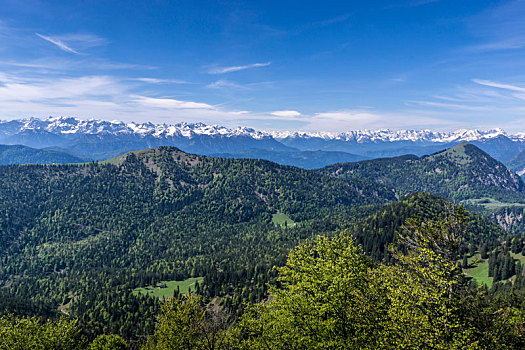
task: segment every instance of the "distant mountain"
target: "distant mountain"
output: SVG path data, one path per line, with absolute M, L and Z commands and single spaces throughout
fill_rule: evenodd
M 0 145 L 0 165 L 17 164 L 52 164 L 75 163 L 85 162 L 86 160 L 66 153 L 59 150 L 49 149 L 35 149 L 30 147 L 19 145 Z
M 67 149 L 70 153 L 80 157 L 101 160 L 116 156 L 130 151 L 162 146 L 174 146 L 189 152 L 201 154 L 237 152 L 255 148 L 277 151 L 286 151 L 293 150 L 277 141 L 267 134 L 247 128 L 229 129 L 217 126 L 210 126 L 200 123 L 193 124 L 183 123 L 172 125 L 145 123 L 140 124 L 97 120 L 81 120 L 74 118 L 57 117 L 43 120 L 33 118 L 21 120 L 0 121 L 0 143 L 7 144 L 20 144 L 36 148 L 51 147 L 59 147 Z
M 420 156 L 437 152 L 454 146 L 464 141 L 471 142 L 495 158 L 505 163 L 525 149 L 525 133 L 510 135 L 499 129 L 485 131 L 477 130 L 459 130 L 452 132 L 435 132 L 428 130 L 378 130 L 374 131 L 360 130 L 337 133 L 319 132 L 266 132 L 244 127 L 240 127 L 232 129 L 220 126 L 200 123 L 179 123 L 175 125 L 95 120 L 83 120 L 67 117 L 51 117 L 44 120 L 34 118 L 8 121 L 0 121 L 0 144 L 19 144 L 36 148 L 55 147 L 66 149 L 71 154 L 84 159 L 102 160 L 131 151 L 160 146 L 174 146 L 184 151 L 204 155 L 221 155 L 225 157 L 240 157 L 261 158 L 301 167 L 323 166 L 328 162 L 346 162 L 353 159 L 349 154 L 361 157 L 365 159 L 413 154 Z M 316 151 L 341 153 L 323 154 Z
M 273 132 L 272 136 L 285 145 L 303 150 L 318 150 L 341 151 L 362 155 L 370 158 L 399 156 L 405 154 L 414 154 L 421 156 L 452 147 L 462 142 L 467 141 L 475 144 L 480 148 L 499 160 L 505 162 L 525 147 L 525 132 L 513 135 L 507 135 L 503 130 L 499 129 L 485 131 L 477 130 L 459 130 L 451 132 L 433 132 L 429 130 L 407 130 L 393 131 L 385 129 L 373 131 L 361 130 L 337 133 L 331 133 L 321 132 L 317 133 L 295 132 Z
M 259 149 L 251 149 L 244 151 L 231 154 L 229 153 L 225 153 L 211 154 L 211 156 L 227 158 L 240 158 L 263 159 L 272 161 L 284 165 L 290 165 L 308 169 L 313 169 L 340 162 L 353 162 L 368 159 L 362 156 L 344 152 L 330 151 L 294 151 L 282 152 Z
M 426 156 L 420 157 L 414 155 L 392 158 L 387 158 L 364 161 L 355 163 L 337 164 L 326 167 L 320 170 L 324 173 L 349 179 L 358 178 L 364 178 L 378 182 L 395 189 L 399 197 L 414 192 L 428 192 L 456 200 L 489 197 L 502 200 L 519 201 L 525 200 L 525 186 L 521 178 L 508 169 L 502 164 L 474 145 L 464 142 L 452 148 Z

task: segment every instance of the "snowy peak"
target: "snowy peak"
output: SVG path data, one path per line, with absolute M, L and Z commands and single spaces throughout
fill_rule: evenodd
M 239 127 L 235 129 L 230 129 L 222 126 L 214 125 L 207 125 L 203 123 L 187 123 L 185 122 L 172 125 L 147 123 L 137 123 L 133 122 L 127 123 L 119 121 L 105 121 L 96 119 L 82 120 L 71 117 L 50 117 L 43 120 L 35 118 L 7 121 L 0 121 L 0 129 L 4 135 L 14 135 L 29 130 L 39 130 L 54 134 L 99 134 L 122 135 L 135 135 L 140 137 L 151 136 L 158 138 L 175 137 L 180 137 L 191 138 L 197 135 L 222 136 L 228 137 L 237 136 L 247 136 L 255 139 L 270 138 L 269 134 L 244 127 Z
M 502 129 L 484 130 L 471 130 L 463 129 L 450 132 L 434 132 L 430 130 L 399 130 L 395 131 L 387 129 L 373 130 L 356 130 L 337 133 L 325 132 L 277 131 L 268 132 L 255 130 L 247 127 L 227 128 L 223 126 L 200 123 L 154 124 L 150 122 L 142 123 L 115 121 L 107 121 L 96 119 L 82 120 L 72 117 L 50 117 L 43 120 L 35 118 L 6 121 L 0 121 L 0 134 L 7 135 L 14 135 L 29 130 L 46 132 L 59 135 L 76 134 L 107 135 L 132 135 L 140 137 L 150 136 L 159 139 L 176 137 L 191 138 L 200 135 L 223 137 L 243 136 L 259 140 L 267 138 L 273 138 L 278 140 L 291 139 L 312 139 L 333 140 L 356 143 L 369 143 L 402 141 L 444 143 L 493 139 L 501 136 L 505 136 L 514 141 L 525 141 L 525 133 L 520 133 L 513 135 L 507 135 Z
M 299 138 L 320 138 L 326 140 L 336 140 L 361 143 L 370 142 L 382 142 L 411 141 L 416 142 L 420 141 L 449 143 L 447 142 L 470 141 L 487 139 L 508 135 L 501 129 L 496 129 L 484 131 L 480 130 L 469 130 L 463 129 L 450 132 L 434 132 L 430 130 L 402 130 L 394 131 L 387 129 L 382 129 L 378 130 L 360 130 L 337 133 L 323 132 L 272 132 L 271 135 L 276 139 Z M 513 137 L 525 140 L 525 133 L 513 135 Z

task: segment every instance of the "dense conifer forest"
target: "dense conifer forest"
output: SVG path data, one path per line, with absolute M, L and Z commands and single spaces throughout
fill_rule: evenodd
M 0 166 L 0 266 L 0 348 L 11 349 L 17 344 L 32 344 L 30 348 L 234 349 L 451 348 L 464 349 L 523 348 L 525 279 L 521 259 L 525 237 L 519 225 L 507 231 L 488 213 L 483 217 L 435 195 L 416 191 L 427 191 L 458 200 L 470 199 L 464 191 L 456 197 L 439 190 L 463 185 L 441 179 L 440 185 L 432 186 L 433 177 L 418 185 L 403 187 L 373 176 L 369 182 L 348 167 L 369 171 L 367 163 L 355 163 L 317 170 L 306 170 L 259 160 L 213 158 L 187 154 L 169 146 L 130 153 L 104 162 L 69 165 Z M 469 185 L 469 195 L 491 195 L 502 200 L 523 199 L 523 183 L 502 170 L 506 178 L 494 178 L 488 186 L 482 181 L 493 160 L 489 156 L 473 178 L 461 180 L 466 167 L 449 160 L 443 171 Z M 185 295 L 176 289 L 163 298 L 139 292 L 139 288 L 166 288 L 166 281 L 183 281 L 193 277 L 197 281 Z M 470 272 L 478 266 L 486 266 L 486 285 Z M 465 161 L 481 153 L 464 145 L 465 155 L 453 155 Z M 277 215 L 285 215 L 285 224 L 274 220 Z M 416 175 L 405 180 L 418 182 Z

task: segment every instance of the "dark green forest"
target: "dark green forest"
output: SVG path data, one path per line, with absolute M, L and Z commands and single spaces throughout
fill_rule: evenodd
M 523 198 L 523 183 L 510 176 L 486 183 L 484 177 L 465 180 L 470 190 L 455 197 L 449 194 L 459 183 L 431 186 L 426 183 L 401 189 L 382 179 L 338 170 L 358 163 L 311 171 L 260 160 L 214 158 L 187 154 L 169 146 L 130 153 L 107 161 L 70 165 L 24 165 L 0 167 L 0 315 L 0 334 L 6 334 L 0 348 L 13 348 L 14 344 L 38 344 L 28 348 L 95 348 L 212 349 L 423 348 L 432 342 L 431 348 L 522 348 L 525 276 L 517 254 L 521 254 L 525 237 L 518 230 L 506 231 L 491 218 L 462 210 L 446 199 L 420 191 L 432 192 L 450 199 L 464 199 L 473 194 L 516 200 Z M 134 292 L 135 288 L 158 285 L 162 281 L 181 281 L 191 277 L 204 277 L 187 296 L 174 292 L 168 300 Z M 460 272 L 473 266 L 479 254 L 485 256 L 493 284 L 489 287 Z M 272 223 L 273 214 L 284 213 L 296 224 L 283 226 Z M 452 168 L 454 163 L 448 161 L 447 175 L 456 178 L 474 165 Z M 403 335 L 404 326 L 415 323 L 421 326 L 410 333 Z M 465 146 L 466 158 L 479 154 Z M 481 166 L 478 175 L 494 164 L 489 156 L 486 169 Z
M 488 197 L 510 203 L 515 202 L 524 203 L 524 196 L 525 186 L 522 179 L 499 162 L 480 149 L 470 143 L 461 143 L 453 148 L 422 157 L 411 155 L 392 158 L 386 158 L 350 163 L 336 164 L 320 169 L 323 173 L 350 179 L 368 179 L 395 189 L 398 196 L 420 191 L 429 192 L 452 200 L 459 201 L 468 199 Z

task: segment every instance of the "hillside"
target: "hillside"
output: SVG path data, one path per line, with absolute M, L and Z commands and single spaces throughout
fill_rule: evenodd
M 86 160 L 58 150 L 46 149 L 37 149 L 20 145 L 0 145 L 0 165 L 17 164 L 53 164 L 76 163 L 84 162 Z
M 376 260 L 380 261 L 384 259 L 388 261 L 390 258 L 387 249 L 388 244 L 396 242 L 396 232 L 399 232 L 407 219 L 417 217 L 422 220 L 434 220 L 444 215 L 452 210 L 454 206 L 452 203 L 440 197 L 426 193 L 414 193 L 403 198 L 397 202 L 386 205 L 382 208 L 371 214 L 353 226 L 351 230 L 356 237 L 358 242 L 368 254 Z M 467 212 L 466 215 L 467 220 L 465 224 L 466 233 L 463 249 L 469 244 L 478 245 L 483 240 L 487 240 L 505 236 L 507 233 L 498 225 L 474 213 Z
M 525 178 L 525 150 L 523 150 L 512 158 L 512 159 L 508 161 L 507 165 L 510 169 L 514 171 L 523 178 Z
M 458 201 L 468 199 L 488 197 L 501 200 L 505 202 L 523 202 L 525 186 L 522 180 L 500 162 L 494 159 L 477 147 L 468 143 L 462 143 L 452 148 L 423 157 L 408 156 L 370 160 L 355 163 L 337 164 L 320 169 L 323 173 L 346 179 L 363 178 L 378 182 L 388 187 L 394 188 L 398 196 L 414 192 L 428 192 Z
M 284 165 L 288 165 L 300 167 L 306 169 L 313 169 L 322 167 L 339 162 L 352 162 L 364 160 L 366 157 L 344 152 L 330 151 L 323 151 L 319 150 L 315 151 L 292 151 L 280 152 L 261 149 L 251 149 L 245 151 L 233 153 L 225 153 L 211 154 L 211 156 L 229 158 L 240 158 L 263 159 L 269 160 Z
M 275 282 L 276 274 L 274 266 L 282 266 L 290 249 L 304 241 L 320 235 L 332 236 L 346 229 L 353 233 L 369 255 L 378 260 L 388 259 L 384 245 L 394 241 L 394 233 L 408 217 L 419 215 L 423 218 L 436 218 L 447 210 L 449 203 L 434 195 L 414 194 L 393 205 L 394 193 L 383 185 L 358 179 L 329 176 L 316 170 L 307 170 L 260 160 L 215 158 L 185 153 L 173 147 L 162 147 L 131 152 L 106 161 L 71 165 L 0 166 L 0 221 L 0 314 L 53 316 L 62 313 L 77 319 L 91 335 L 117 333 L 134 342 L 145 334 L 152 334 L 161 297 L 175 295 L 189 286 L 208 300 L 221 300 L 221 304 L 241 314 L 246 303 L 265 300 L 269 282 Z M 482 237 L 491 239 L 505 234 L 496 226 L 470 213 L 468 241 L 475 243 Z M 277 217 L 291 224 L 279 223 Z M 417 158 L 405 156 L 404 161 Z
M 129 339 L 151 333 L 159 303 L 149 296 L 132 294 L 134 288 L 151 286 L 161 281 L 183 280 L 189 277 L 205 277 L 200 292 L 210 298 L 222 296 L 227 304 L 241 310 L 243 301 L 258 301 L 265 296 L 266 282 L 273 278 L 272 266 L 282 264 L 290 248 L 305 239 L 321 233 L 331 233 L 339 227 L 328 217 L 339 213 L 351 221 L 370 211 L 366 208 L 393 200 L 393 193 L 382 186 L 360 180 L 337 179 L 312 171 L 279 165 L 267 161 L 223 159 L 187 154 L 171 146 L 134 152 L 104 162 L 75 165 L 0 166 L 0 235 L 0 254 L 2 265 L 0 272 L 0 311 L 4 313 L 23 309 L 28 313 L 49 314 L 61 310 L 81 319 L 92 332 L 120 333 Z M 297 224 L 291 230 L 272 224 L 272 214 L 285 213 Z M 123 312 L 130 308 L 141 311 L 136 313 Z

